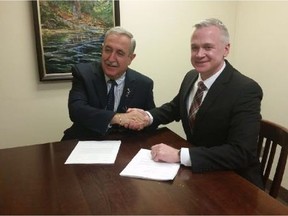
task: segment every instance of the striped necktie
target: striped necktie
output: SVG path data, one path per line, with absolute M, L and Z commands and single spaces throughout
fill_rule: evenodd
M 190 127 L 192 128 L 194 127 L 194 123 L 197 111 L 198 111 L 201 104 L 203 95 L 203 91 L 207 90 L 207 88 L 203 82 L 201 81 L 199 81 L 198 84 L 198 88 L 192 102 L 189 112 L 189 119 Z

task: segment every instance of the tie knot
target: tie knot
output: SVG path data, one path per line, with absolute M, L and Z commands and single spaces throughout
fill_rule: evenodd
M 110 86 L 117 86 L 117 82 L 114 80 L 110 79 L 108 82 L 112 85 Z
M 208 90 L 207 89 L 207 88 L 203 82 L 204 81 L 199 81 L 198 84 L 198 88 L 202 91 Z

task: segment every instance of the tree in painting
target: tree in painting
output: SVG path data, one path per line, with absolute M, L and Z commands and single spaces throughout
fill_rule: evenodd
M 56 73 L 66 73 L 71 71 L 71 65 L 82 62 L 89 62 L 99 60 L 101 55 L 101 46 L 104 34 L 108 29 L 114 26 L 114 20 L 113 1 L 109 0 L 83 1 L 84 0 L 66 1 L 45 1 L 41 0 L 39 3 L 40 13 L 40 20 L 42 40 L 46 72 L 47 74 Z

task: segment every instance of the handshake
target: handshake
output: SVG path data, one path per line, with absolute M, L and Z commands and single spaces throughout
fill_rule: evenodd
M 137 130 L 141 130 L 145 127 L 149 126 L 151 123 L 151 119 L 149 115 L 144 110 L 136 108 L 129 108 L 126 113 L 116 113 L 116 115 L 112 118 L 111 123 L 112 124 L 117 124 L 124 127 L 128 129 Z
M 129 108 L 126 113 L 116 113 L 112 119 L 111 123 L 120 125 L 128 129 L 137 130 L 141 130 L 145 127 L 149 126 L 152 122 L 153 121 L 148 113 L 141 109 L 135 108 Z M 180 150 L 163 143 L 158 144 L 154 145 L 151 148 L 151 159 L 157 162 L 162 162 L 177 163 L 181 162 L 180 154 Z

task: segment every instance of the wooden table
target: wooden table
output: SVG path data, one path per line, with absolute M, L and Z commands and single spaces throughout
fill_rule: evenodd
M 84 165 L 65 165 L 64 163 L 77 143 L 77 140 L 13 148 L 0 150 L 0 214 L 122 214 L 126 215 L 131 214 L 182 214 L 288 214 L 288 208 L 233 172 L 213 172 L 202 174 L 195 174 L 185 167 L 181 167 L 174 181 L 167 181 L 163 182 L 125 177 L 118 175 L 141 148 L 150 148 L 153 144 L 164 142 L 176 147 L 189 145 L 186 141 L 168 129 L 163 128 L 155 132 L 146 132 L 130 135 L 112 135 L 106 139 L 121 139 L 121 146 L 115 164 L 109 165 L 92 164 Z

